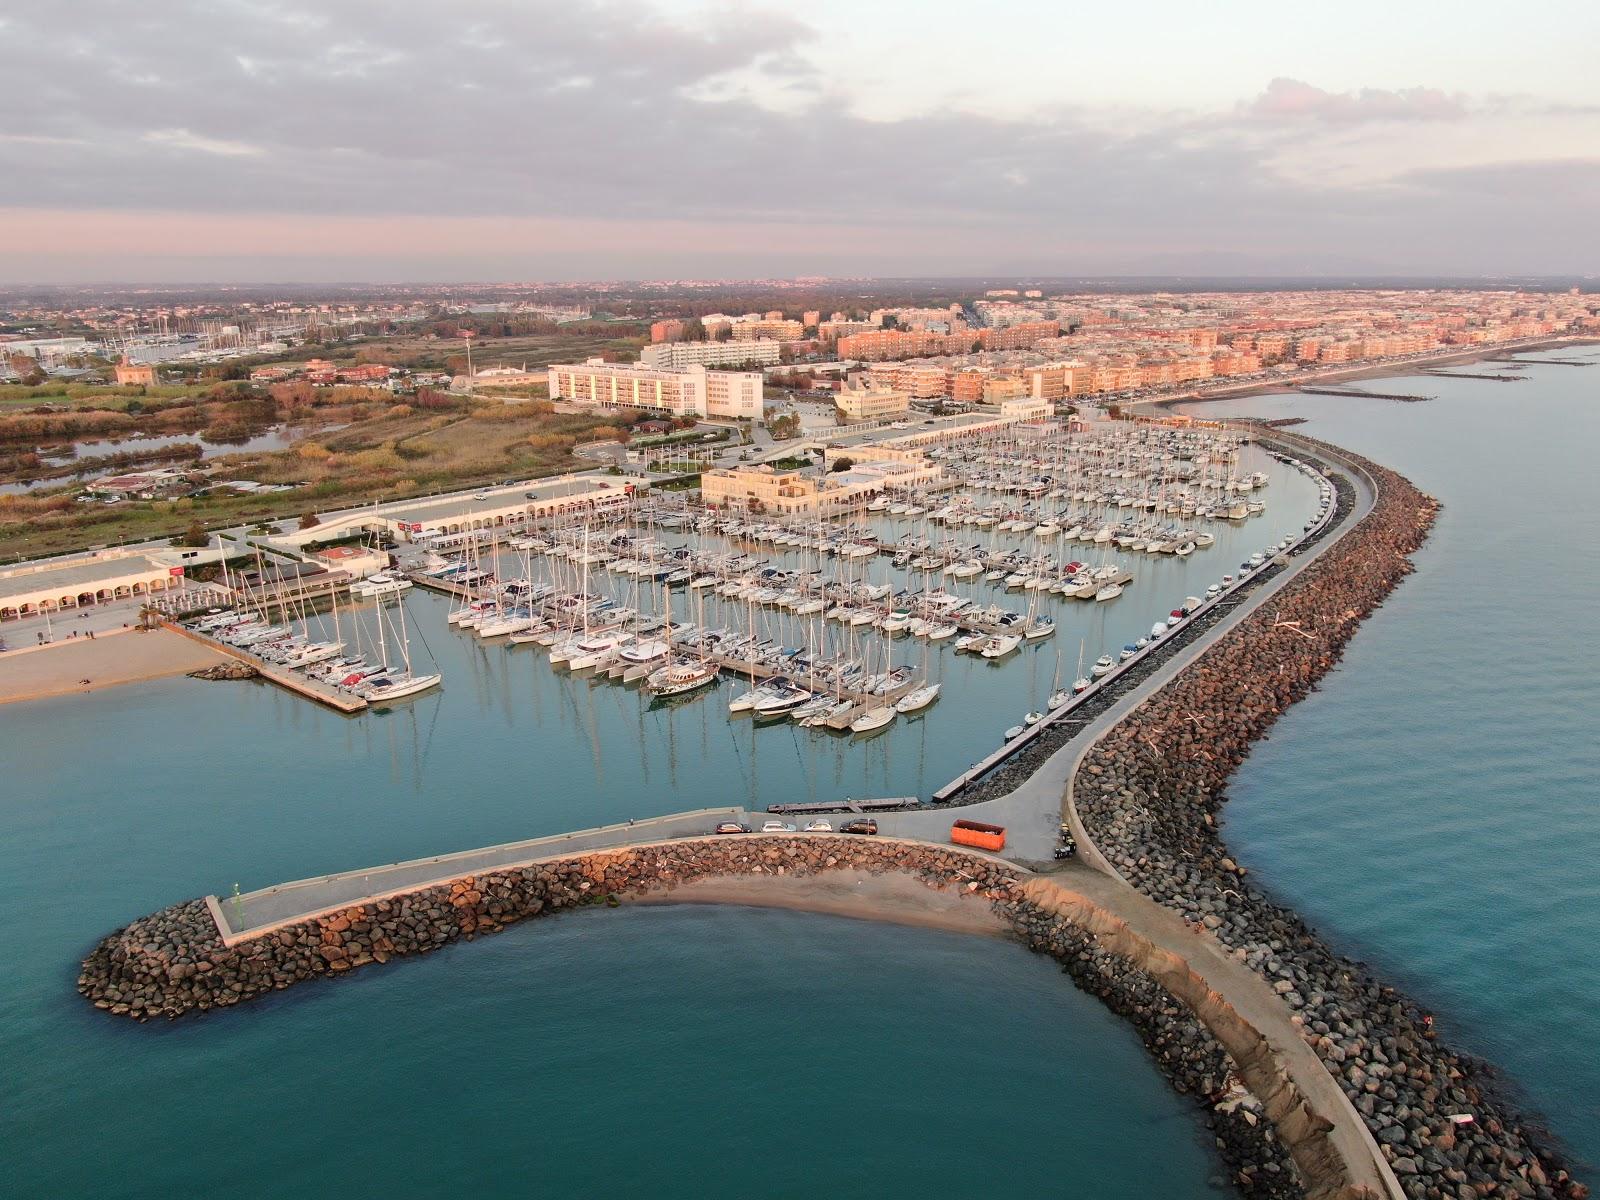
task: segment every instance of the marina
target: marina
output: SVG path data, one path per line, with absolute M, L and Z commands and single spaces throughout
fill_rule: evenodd
M 1289 553 L 1331 515 L 1333 487 L 1304 462 L 1254 444 L 1246 432 L 1121 423 L 1083 429 L 1053 424 L 1017 425 L 927 451 L 941 471 L 937 490 L 884 493 L 832 518 L 778 517 L 747 510 L 716 510 L 650 495 L 602 513 L 508 523 L 398 546 L 391 566 L 313 600 L 281 586 L 281 570 L 265 562 L 235 587 L 241 602 L 186 617 L 187 633 L 255 666 L 263 678 L 350 715 L 450 690 L 460 651 L 480 670 L 549 673 L 558 690 L 579 697 L 609 684 L 645 717 L 687 707 L 716 712 L 736 739 L 823 739 L 836 786 L 832 796 L 779 796 L 772 804 L 839 804 L 837 796 L 913 795 L 946 802 L 1128 675 L 1188 625 L 1229 599 L 1272 559 Z M 898 761 L 907 734 L 925 745 L 929 723 L 959 732 L 908 779 Z

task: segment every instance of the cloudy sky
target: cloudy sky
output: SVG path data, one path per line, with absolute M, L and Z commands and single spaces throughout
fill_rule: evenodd
M 1591 0 L 1532 0 L 1513 9 L 1487 0 L 1346 0 L 1336 5 L 1148 0 L 1111 5 L 1055 0 L 806 0 L 191 0 L 11 0 L 0 8 L 0 281 L 565 279 L 817 274 L 1600 273 L 1600 5 Z

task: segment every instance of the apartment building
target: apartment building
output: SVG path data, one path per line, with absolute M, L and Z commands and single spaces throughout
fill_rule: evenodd
M 873 322 L 834 318 L 817 324 L 818 338 L 825 343 L 832 342 L 846 336 L 874 331 L 877 327 Z
M 1041 321 L 1026 321 L 999 327 L 985 328 L 978 331 L 979 346 L 984 350 L 1006 350 L 1027 349 L 1044 340 L 1060 336 L 1060 322 L 1054 319 Z
M 911 399 L 940 399 L 951 395 L 952 373 L 949 368 L 935 364 L 889 362 L 872 364 L 867 367 L 863 376 L 869 386 L 890 388 L 906 392 Z
M 771 338 L 750 341 L 708 342 L 671 341 L 644 347 L 641 351 L 640 360 L 642 365 L 654 368 L 675 368 L 697 365 L 709 367 L 724 366 L 772 366 L 781 362 L 781 346 Z
M 760 371 L 711 371 L 701 364 L 682 367 L 650 367 L 638 364 L 616 364 L 593 358 L 582 364 L 557 364 L 548 368 L 549 397 L 606 409 L 639 409 L 676 416 L 715 417 L 727 419 L 760 419 L 763 414 L 763 377 Z
M 655 344 L 672 342 L 682 338 L 685 332 L 686 324 L 683 320 L 675 319 L 664 319 L 652 323 L 650 327 L 651 342 Z
M 797 341 L 805 335 L 802 322 L 769 314 L 758 319 L 739 319 L 731 323 L 731 335 L 734 341 L 745 342 L 767 339 L 774 339 L 778 341 Z

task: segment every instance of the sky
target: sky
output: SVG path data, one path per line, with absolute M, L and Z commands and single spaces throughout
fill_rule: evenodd
M 1336 5 L 1160 0 L 1086 4 L 1063 0 L 807 0 L 383 0 L 9 0 L 0 10 L 0 283 L 715 278 L 808 275 L 1600 275 L 1600 5 L 1590 0 L 1532 0 L 1513 9 L 1485 0 L 1346 0 Z

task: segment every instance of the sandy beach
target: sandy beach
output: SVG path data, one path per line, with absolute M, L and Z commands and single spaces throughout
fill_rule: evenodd
M 0 704 L 74 693 L 86 693 L 117 685 L 182 674 L 221 662 L 222 655 L 196 642 L 166 630 L 141 631 L 132 630 L 56 642 L 44 647 L 8 652 L 0 656 Z
M 987 901 L 931 888 L 905 875 L 833 871 L 821 875 L 748 876 L 711 878 L 621 898 L 628 904 L 720 904 L 782 908 L 985 936 L 1008 936 L 1011 930 L 991 909 Z

